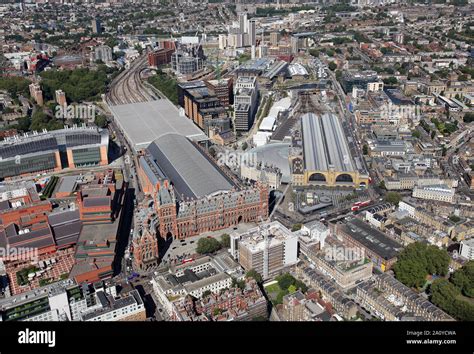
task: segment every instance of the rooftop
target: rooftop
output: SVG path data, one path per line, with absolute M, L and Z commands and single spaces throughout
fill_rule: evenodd
M 208 140 L 205 135 L 191 120 L 180 114 L 178 109 L 172 103 L 164 99 L 154 101 L 113 106 L 110 108 L 118 124 L 131 144 L 137 150 L 145 148 L 160 136 L 171 133 L 179 134 L 197 141 Z
M 326 171 L 332 167 L 337 171 L 355 171 L 349 149 L 342 126 L 337 116 L 331 113 L 326 113 L 320 116 L 313 113 L 303 114 L 302 121 L 303 142 L 304 152 L 305 167 L 307 170 Z
M 390 260 L 397 256 L 402 247 L 400 244 L 390 238 L 385 234 L 370 226 L 366 223 L 356 218 L 353 218 L 346 221 L 342 226 L 342 230 L 364 246 L 386 260 Z
M 232 189 L 234 184 L 228 180 L 215 164 L 187 139 L 183 136 L 178 134 L 166 134 L 155 140 L 147 149 L 158 167 L 173 184 L 178 194 L 188 197 L 201 197 L 212 194 L 219 191 L 224 191 Z

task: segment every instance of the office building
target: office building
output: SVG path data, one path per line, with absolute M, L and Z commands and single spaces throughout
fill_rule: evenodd
M 221 104 L 224 108 L 228 108 L 233 102 L 233 80 L 230 78 L 226 78 L 224 79 L 210 80 L 206 81 L 206 85 L 210 91 L 212 91 L 219 100 Z
M 379 81 L 378 77 L 376 72 L 372 71 L 364 71 L 360 72 L 356 71 L 348 71 L 343 73 L 341 83 L 343 88 L 346 93 L 351 93 L 354 87 L 364 90 L 368 90 L 369 83 L 378 83 Z M 373 84 L 369 87 L 374 88 Z
M 298 236 L 290 231 L 278 221 L 273 221 L 252 229 L 242 234 L 232 234 L 230 251 L 234 258 L 237 259 L 244 269 L 248 271 L 252 269 L 262 275 L 263 279 L 267 279 L 284 271 L 298 262 L 297 254 L 298 244 Z
M 278 46 L 280 39 L 280 33 L 278 32 L 274 32 L 270 33 L 270 44 L 273 46 Z
M 107 130 L 91 127 L 77 127 L 57 130 L 49 132 L 45 130 L 40 133 L 26 134 L 6 139 L 0 143 L 0 179 L 30 173 L 35 173 L 49 171 L 56 171 L 67 167 L 72 168 L 84 166 L 95 166 L 108 164 L 108 147 L 109 139 Z
M 157 68 L 162 65 L 165 65 L 171 63 L 172 54 L 175 52 L 175 48 L 161 48 L 153 52 L 149 53 L 148 54 L 148 64 L 150 67 Z
M 92 31 L 92 32 L 96 34 L 100 34 L 102 31 L 102 27 L 100 19 L 96 18 L 94 18 L 91 23 Z
M 384 272 L 390 269 L 396 261 L 398 255 L 403 246 L 384 233 L 372 227 L 368 223 L 356 218 L 349 218 L 343 222 L 336 224 L 335 229 L 336 235 L 342 238 L 345 244 L 346 244 L 350 247 L 357 247 L 363 250 L 365 257 L 369 258 L 374 264 L 374 266 Z
M 0 312 L 3 321 L 28 321 L 32 322 L 45 321 L 144 321 L 146 317 L 144 304 L 137 290 L 133 290 L 128 293 L 118 295 L 115 286 L 110 284 L 97 283 L 92 286 L 84 284 L 78 285 L 73 280 L 67 279 L 25 293 L 0 300 Z
M 236 130 L 241 131 L 248 131 L 252 126 L 258 106 L 258 96 L 257 77 L 253 76 L 239 76 L 234 87 L 234 122 Z

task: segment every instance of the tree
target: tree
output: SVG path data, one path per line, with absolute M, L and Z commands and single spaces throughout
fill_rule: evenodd
M 213 293 L 209 290 L 207 290 L 203 292 L 202 297 L 203 298 L 204 298 L 212 294 Z
M 396 192 L 391 191 L 386 194 L 385 199 L 388 202 L 396 205 L 400 202 L 402 198 L 400 194 Z
M 407 246 L 400 254 L 396 263 L 393 268 L 396 278 L 404 284 L 410 287 L 415 287 L 419 288 L 423 286 L 426 280 L 426 276 L 430 274 L 443 276 L 447 274 L 450 261 L 450 258 L 446 250 L 442 250 L 432 245 L 427 245 L 420 242 L 416 242 Z
M 465 296 L 469 297 L 474 298 L 474 261 L 472 260 L 465 264 L 462 268 L 455 271 L 451 277 L 452 282 Z
M 292 227 L 291 231 L 294 232 L 300 230 L 302 226 L 302 224 L 298 223 L 296 225 L 295 223 Z
M 383 179 L 381 182 L 380 180 L 379 187 L 379 188 L 384 189 L 386 189 L 385 181 Z
M 30 81 L 24 78 L 20 77 L 8 77 L 0 77 L 0 90 L 6 90 L 14 99 L 19 95 L 29 96 L 29 87 Z
M 213 309 L 213 316 L 217 316 L 222 313 L 222 310 L 220 308 L 216 307 Z
M 412 136 L 418 139 L 422 138 L 421 137 L 421 133 L 418 131 L 416 130 L 412 132 Z
M 196 252 L 200 254 L 203 254 L 212 253 L 220 249 L 221 248 L 221 244 L 216 239 L 212 238 L 208 238 L 202 237 L 204 238 L 199 239 L 197 245 Z
M 410 287 L 414 287 L 419 288 L 423 286 L 426 280 L 426 273 L 421 264 L 415 260 L 409 259 L 405 261 L 397 262 L 394 267 L 394 271 L 396 276 L 399 281 L 406 285 Z
M 276 279 L 278 282 L 279 287 L 282 289 L 288 289 L 290 286 L 295 284 L 296 279 L 288 273 L 287 273 L 277 277 Z
M 97 126 L 101 128 L 105 128 L 106 127 L 108 123 L 106 117 L 103 115 L 100 114 L 96 116 L 94 121 Z
M 389 78 L 383 79 L 384 84 L 391 86 L 395 85 L 399 82 L 398 81 L 395 77 L 391 76 Z
M 232 278 L 232 283 L 231 287 L 234 288 L 238 287 L 239 288 L 242 290 L 245 288 L 245 280 L 239 280 L 235 278 Z
M 331 71 L 335 71 L 337 69 L 337 65 L 336 63 L 332 61 L 332 63 L 331 61 L 328 65 L 328 67 Z
M 263 279 L 261 275 L 253 269 L 251 269 L 246 273 L 245 277 L 248 278 L 252 278 L 258 283 L 262 283 Z
M 363 147 L 363 153 L 364 155 L 368 155 L 369 149 L 367 144 L 364 144 Z
M 469 112 L 464 115 L 463 120 L 465 123 L 469 123 L 474 121 L 474 114 L 473 112 Z
M 230 248 L 230 236 L 228 234 L 224 233 L 225 234 L 221 235 L 221 240 L 220 242 L 222 247 L 226 248 Z

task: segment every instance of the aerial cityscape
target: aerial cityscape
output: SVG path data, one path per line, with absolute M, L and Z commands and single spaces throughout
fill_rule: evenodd
M 474 2 L 467 0 L 3 0 L 0 11 L 0 321 L 141 321 L 156 322 L 203 321 L 264 321 L 273 322 L 474 321 Z

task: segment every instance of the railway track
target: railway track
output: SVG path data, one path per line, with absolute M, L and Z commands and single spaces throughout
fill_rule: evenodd
M 111 87 L 106 97 L 109 104 L 114 105 L 143 102 L 151 101 L 155 98 L 149 93 L 147 88 L 143 84 L 140 77 L 141 72 L 146 68 L 146 55 L 132 63 L 130 68 L 125 71 L 118 76 L 111 85 Z

